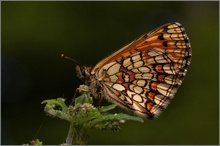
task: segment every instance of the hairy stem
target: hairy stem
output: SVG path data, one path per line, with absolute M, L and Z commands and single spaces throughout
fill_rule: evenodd
M 75 126 L 74 123 L 71 123 L 70 126 L 66 141 L 66 144 L 69 145 L 85 145 L 87 142 L 89 135 L 89 128 L 84 127 L 82 126 L 78 126 L 80 125 Z

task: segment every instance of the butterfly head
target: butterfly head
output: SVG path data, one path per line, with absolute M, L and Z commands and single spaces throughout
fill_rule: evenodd
M 88 79 L 90 76 L 90 72 L 91 68 L 89 67 L 81 66 L 77 65 L 76 68 L 77 76 L 83 81 L 89 80 Z
M 76 67 L 77 76 L 83 81 L 87 81 L 90 76 L 90 72 L 91 68 L 90 67 L 86 67 L 84 66 L 79 62 L 75 60 L 70 57 L 66 56 L 65 54 L 61 54 L 61 58 L 62 57 L 66 59 L 70 60 L 76 63 L 77 64 L 78 64 Z

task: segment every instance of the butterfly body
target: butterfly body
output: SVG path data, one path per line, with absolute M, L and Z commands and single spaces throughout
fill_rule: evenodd
M 84 67 L 77 67 L 78 70 L 88 86 L 92 94 L 96 97 L 105 97 L 110 101 L 123 108 L 129 110 L 142 117 L 153 118 L 159 115 L 162 109 L 165 109 L 169 102 L 174 96 L 184 77 L 187 71 L 187 68 L 190 63 L 192 54 L 191 51 L 191 47 L 187 36 L 183 27 L 178 23 L 168 23 L 148 33 L 143 35 L 139 38 L 109 56 L 101 61 L 94 67 L 92 69 Z

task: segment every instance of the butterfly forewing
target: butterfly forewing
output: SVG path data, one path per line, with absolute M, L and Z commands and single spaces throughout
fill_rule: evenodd
M 101 61 L 92 69 L 89 84 L 92 94 L 96 96 L 99 95 L 104 96 L 109 100 L 121 107 L 129 110 L 141 116 L 151 118 L 158 116 L 161 110 L 165 108 L 173 97 L 182 81 L 187 71 L 187 68 L 190 63 L 191 57 L 191 50 L 189 40 L 183 27 L 178 23 L 168 23 L 142 36 L 106 58 Z

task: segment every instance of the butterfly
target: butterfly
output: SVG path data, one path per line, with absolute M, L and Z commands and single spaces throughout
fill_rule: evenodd
M 158 116 L 162 110 L 166 108 L 168 104 L 173 97 L 184 78 L 191 60 L 192 53 L 189 39 L 186 34 L 185 30 L 180 23 L 175 22 L 163 25 L 145 34 L 102 60 L 92 68 L 77 65 L 76 69 L 79 77 L 85 82 L 93 96 L 102 98 L 103 97 L 120 107 L 131 111 L 139 116 L 148 118 L 150 119 Z

